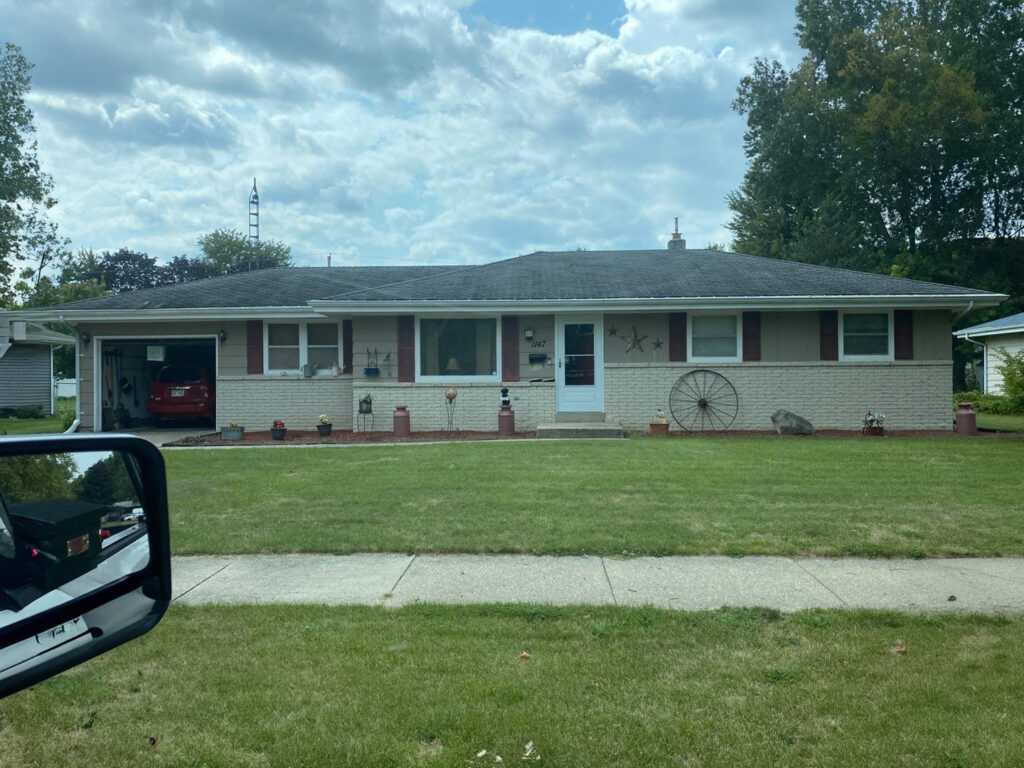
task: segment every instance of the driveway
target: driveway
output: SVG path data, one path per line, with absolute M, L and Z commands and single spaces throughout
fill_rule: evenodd
M 202 428 L 188 427 L 175 427 L 173 428 L 130 430 L 129 432 L 152 443 L 158 447 L 160 447 L 168 443 L 188 437 L 210 434 L 215 431 L 209 427 Z

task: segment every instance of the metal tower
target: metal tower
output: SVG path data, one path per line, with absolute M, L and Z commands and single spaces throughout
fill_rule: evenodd
M 251 242 L 256 243 L 259 241 L 259 197 L 256 184 L 256 180 L 254 176 L 253 184 L 249 200 L 249 238 Z

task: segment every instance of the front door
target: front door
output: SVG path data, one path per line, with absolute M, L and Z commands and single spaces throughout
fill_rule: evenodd
M 601 315 L 561 315 L 556 317 L 556 407 L 559 412 L 604 412 L 603 388 L 603 319 Z

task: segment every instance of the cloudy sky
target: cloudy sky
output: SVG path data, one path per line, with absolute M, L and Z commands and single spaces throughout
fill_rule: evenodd
M 261 188 L 261 235 L 291 244 L 296 263 L 322 264 L 331 252 L 335 263 L 477 263 L 540 249 L 661 247 L 677 214 L 690 246 L 729 241 L 724 197 L 743 177 L 742 119 L 729 110 L 737 83 L 757 55 L 796 63 L 793 0 L 301 0 L 277 3 L 230 0 L 43 1 L 0 0 L 0 39 L 19 44 L 35 65 L 33 96 L 41 158 L 56 182 L 56 217 L 75 248 L 136 248 L 163 259 L 194 250 L 197 236 L 218 227 L 246 229 L 248 192 L 255 175 Z

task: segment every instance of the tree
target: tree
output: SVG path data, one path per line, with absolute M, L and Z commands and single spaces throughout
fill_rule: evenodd
M 290 247 L 278 241 L 258 241 L 254 242 L 236 230 L 218 229 L 202 237 L 197 241 L 204 259 L 214 274 L 220 275 L 278 267 L 291 266 Z
M 13 300 L 11 280 L 16 271 L 16 262 L 30 260 L 35 261 L 35 266 L 21 274 L 22 280 L 28 285 L 38 282 L 47 266 L 59 258 L 66 250 L 66 241 L 59 236 L 56 225 L 47 218 L 47 211 L 57 203 L 51 194 L 53 186 L 52 178 L 42 171 L 38 158 L 32 112 L 25 103 L 31 86 L 31 66 L 17 46 L 7 43 L 0 55 L 0 305 L 9 305 Z
M 797 32 L 807 54 L 791 72 L 775 62 L 758 61 L 739 87 L 734 108 L 748 119 L 744 145 L 750 164 L 740 189 L 728 196 L 736 249 L 757 254 L 983 287 L 1024 296 L 1024 169 L 1019 160 L 1024 154 L 1024 7 L 1016 0 L 799 0 Z
M 104 251 L 98 256 L 92 251 L 80 251 L 77 257 L 69 257 L 63 263 L 60 276 L 60 284 L 91 283 L 98 283 L 114 294 L 161 286 L 170 282 L 164 267 L 158 264 L 155 258 L 143 252 L 134 251 L 127 248 L 122 248 L 114 252 Z

